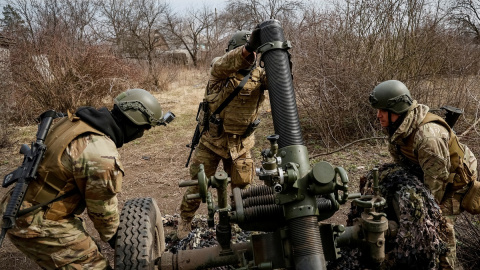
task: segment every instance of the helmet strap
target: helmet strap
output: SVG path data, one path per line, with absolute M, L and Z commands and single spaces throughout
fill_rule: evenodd
M 404 113 L 400 115 L 399 116 L 395 122 L 392 121 L 391 116 L 392 114 L 390 110 L 388 110 L 388 119 L 389 123 L 387 129 L 389 136 L 392 136 L 398 128 L 402 123 L 406 115 L 406 113 Z

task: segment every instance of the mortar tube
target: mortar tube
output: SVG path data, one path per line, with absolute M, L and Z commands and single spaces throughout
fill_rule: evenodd
M 300 165 L 298 169 L 300 176 L 296 179 L 302 179 L 310 169 L 308 158 L 308 153 L 304 144 L 299 119 L 294 90 L 289 58 L 287 51 L 283 49 L 272 49 L 262 53 L 262 58 L 265 68 L 275 133 L 279 135 L 278 143 L 279 151 L 283 160 L 282 165 L 289 160 Z M 298 188 L 306 197 L 297 201 L 283 205 L 285 213 L 289 213 L 288 224 L 296 269 L 326 269 L 326 263 L 323 253 L 320 233 L 318 227 L 317 216 L 315 215 L 316 205 L 315 197 L 308 195 L 306 183 L 298 183 Z M 283 31 L 278 20 L 268 20 L 258 25 L 260 29 L 260 39 L 262 44 L 273 42 L 286 42 Z M 290 152 L 290 155 L 286 153 L 293 149 L 298 150 Z M 307 211 L 296 211 L 299 209 L 306 209 Z
M 273 49 L 263 53 L 262 58 L 264 62 L 269 94 L 273 121 L 275 133 L 279 135 L 278 146 L 281 148 L 292 145 L 302 145 L 304 144 L 300 125 L 295 96 L 289 58 L 287 51 L 283 49 Z M 277 41 L 286 41 L 282 28 L 278 20 L 266 20 L 257 26 L 261 29 L 260 34 L 261 44 Z

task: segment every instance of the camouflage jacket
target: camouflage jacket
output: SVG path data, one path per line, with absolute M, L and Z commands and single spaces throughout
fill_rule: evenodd
M 419 167 L 423 176 L 423 181 L 429 188 L 438 203 L 442 202 L 451 173 L 451 165 L 449 147 L 450 134 L 449 130 L 440 124 L 433 122 L 422 124 L 429 110 L 429 106 L 418 104 L 415 100 L 409 109 L 405 118 L 393 135 L 389 139 L 389 151 L 396 162 L 405 165 L 410 169 L 415 170 L 415 166 Z M 476 160 L 473 154 L 465 145 L 461 145 L 464 147 L 466 164 L 476 175 Z M 417 162 L 413 164 L 401 153 L 400 148 L 404 148 L 411 149 L 411 156 L 415 157 Z M 407 140 L 408 137 L 413 134 L 413 140 Z M 405 145 L 410 142 L 413 145 Z
M 265 72 L 263 68 L 257 67 L 251 72 L 251 77 L 240 92 L 227 106 L 220 114 L 222 121 L 222 126 L 218 127 L 210 125 L 209 131 L 204 133 L 200 141 L 204 145 L 211 150 L 224 158 L 231 158 L 234 160 L 248 151 L 254 146 L 254 138 L 253 134 L 242 138 L 249 124 L 257 118 L 259 108 L 262 104 L 265 98 L 264 93 L 266 82 Z M 245 59 L 242 54 L 243 46 L 228 52 L 212 64 L 208 84 L 206 89 L 205 98 L 209 105 L 210 112 L 214 112 L 219 106 L 234 90 L 245 76 L 245 70 L 249 69 L 253 63 L 254 58 L 249 59 Z
M 119 161 L 119 154 L 113 141 L 108 136 L 86 133 L 77 137 L 67 145 L 61 156 L 61 162 L 71 178 L 68 179 L 66 187 L 74 186 L 78 193 L 53 204 L 64 204 L 69 207 L 74 203 L 75 214 L 81 214 L 86 208 L 89 217 L 92 221 L 102 240 L 109 240 L 115 233 L 119 224 L 118 202 L 116 194 L 121 191 L 123 168 Z M 72 239 L 84 232 L 83 221 L 75 215 L 69 215 L 57 220 L 46 218 L 49 207 L 37 210 L 18 218 L 15 227 L 8 232 L 22 238 L 41 237 L 67 238 Z M 33 206 L 31 201 L 25 200 L 22 205 L 21 210 Z M 2 210 L 6 207 L 10 196 L 6 196 L 2 201 Z

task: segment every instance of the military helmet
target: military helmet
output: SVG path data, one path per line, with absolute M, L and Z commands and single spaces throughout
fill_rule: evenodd
M 135 124 L 140 126 L 143 125 L 149 125 L 154 126 L 159 125 L 163 122 L 162 120 L 163 114 L 162 109 L 157 99 L 147 91 L 142 89 L 130 89 L 118 95 L 114 100 L 114 104 L 116 104 L 122 113 Z
M 227 47 L 226 52 L 230 51 L 234 49 L 247 43 L 251 33 L 251 31 L 246 30 L 242 30 L 235 33 L 230 40 Z
M 410 92 L 406 86 L 401 82 L 397 80 L 390 80 L 382 82 L 375 87 L 370 95 L 369 101 L 373 108 L 387 110 L 397 114 L 401 114 L 407 111 L 410 106 L 413 102 L 411 97 Z

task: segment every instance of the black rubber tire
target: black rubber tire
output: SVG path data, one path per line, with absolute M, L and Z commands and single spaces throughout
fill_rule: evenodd
M 121 212 L 115 249 L 115 255 L 114 259 L 115 269 L 121 270 L 125 270 L 129 269 L 134 270 L 151 270 L 155 269 L 155 262 L 161 256 L 165 249 L 165 242 L 164 231 L 161 213 L 156 202 L 153 198 L 135 198 L 126 202 Z

